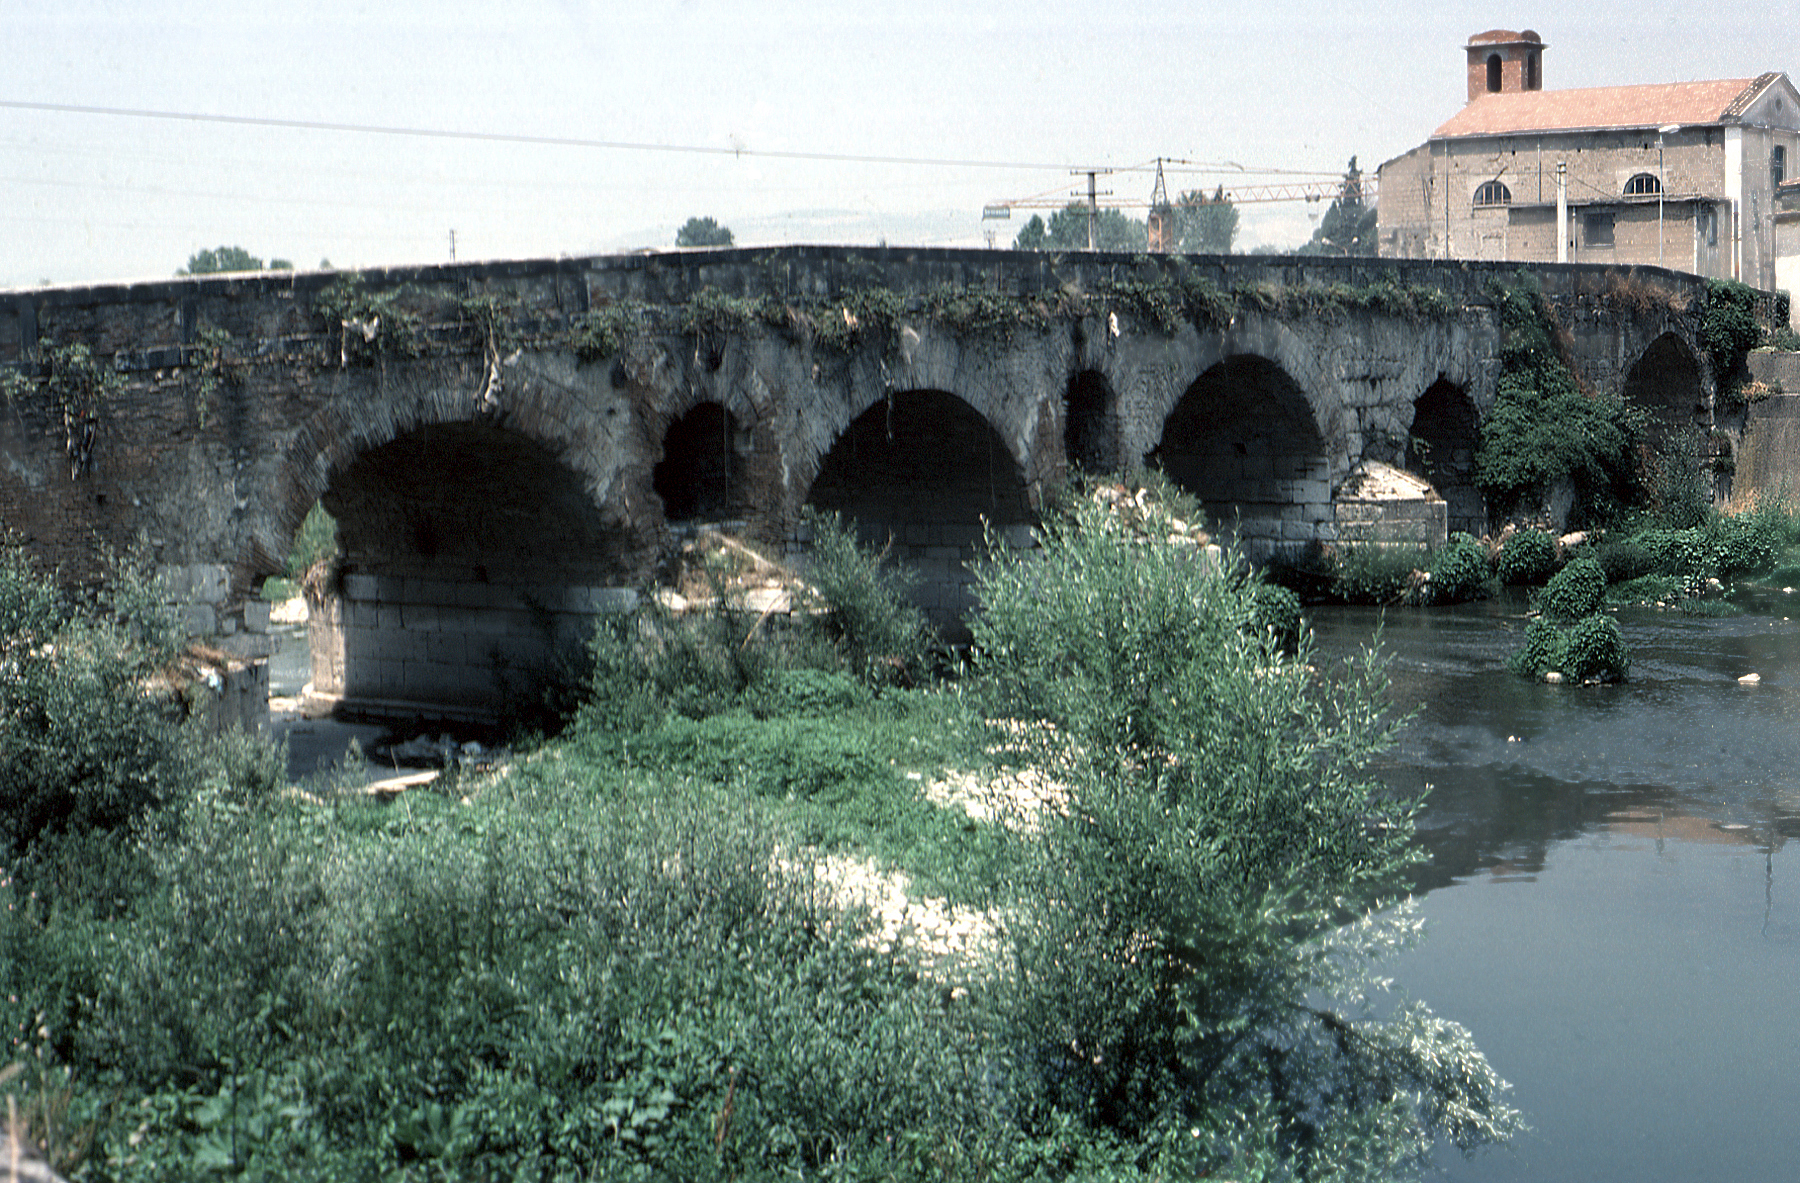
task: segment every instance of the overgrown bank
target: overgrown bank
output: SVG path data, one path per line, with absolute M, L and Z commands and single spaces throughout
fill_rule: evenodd
M 973 667 L 934 671 L 889 573 L 848 544 L 812 581 L 828 595 L 783 631 L 721 603 L 711 615 L 620 618 L 596 639 L 589 695 L 571 730 L 501 776 L 377 806 L 345 793 L 310 802 L 243 773 L 174 784 L 131 821 L 84 828 L 107 874 L 78 873 L 60 841 L 13 836 L 0 921 L 1 1017 L 24 1071 L 8 1081 L 36 1138 L 73 1178 L 1168 1178 L 1387 1178 L 1412 1171 L 1437 1136 L 1472 1147 L 1507 1137 L 1518 1120 L 1467 1033 L 1415 1006 L 1388 1013 L 1374 1003 L 1372 964 L 1415 933 L 1408 913 L 1383 909 L 1411 860 L 1413 803 L 1384 796 L 1364 771 L 1392 734 L 1374 668 L 1323 680 L 1267 626 L 1270 599 L 1237 567 L 1085 501 L 1047 524 L 1039 560 L 982 569 Z M 929 961 L 833 893 L 819 861 L 834 850 L 879 855 L 938 885 L 994 934 L 982 958 Z M 991 822 L 931 802 L 921 783 L 955 763 L 1054 786 L 1042 811 L 1002 794 Z M 41 576 L 9 567 L 4 591 L 15 600 L 44 594 Z

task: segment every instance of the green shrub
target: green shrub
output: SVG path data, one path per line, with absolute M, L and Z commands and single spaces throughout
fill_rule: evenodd
M 1629 653 L 1616 621 L 1605 614 L 1593 614 L 1564 627 L 1543 619 L 1531 622 L 1521 647 L 1509 658 L 1509 667 L 1516 673 L 1534 678 L 1555 670 L 1569 680 L 1611 682 L 1626 680 L 1629 672 Z
M 1605 593 L 1607 582 L 1604 570 L 1596 559 L 1583 557 L 1571 562 L 1550 579 L 1538 597 L 1538 606 L 1545 616 L 1555 621 L 1572 621 L 1591 615 L 1599 606 Z
M 1569 628 L 1565 637 L 1562 656 L 1562 672 L 1566 677 L 1583 681 L 1596 680 L 1609 682 L 1626 680 L 1629 672 L 1629 653 L 1617 623 L 1612 617 L 1602 614 L 1594 614 L 1579 620 Z
M 1426 604 L 1448 604 L 1465 602 L 1486 597 L 1493 570 L 1485 550 L 1477 540 L 1465 533 L 1452 533 L 1446 544 L 1431 556 L 1428 581 L 1420 588 L 1420 601 Z
M 1188 549 L 1124 527 L 1105 507 L 1078 502 L 1068 516 L 1047 521 L 1031 560 L 997 554 L 977 572 L 976 673 L 1008 745 L 1067 788 L 1067 802 L 1016 833 L 1016 876 L 1003 899 L 1012 974 L 1001 984 L 1006 1047 L 1034 1083 L 1035 1106 L 1129 1143 L 1159 1145 L 1159 1131 L 1202 1129 L 1172 1173 L 1188 1178 L 1224 1170 L 1226 1114 L 1263 1114 L 1272 1167 L 1301 1177 L 1345 1165 L 1312 1158 L 1379 1110 L 1382 1148 L 1441 1133 L 1469 1146 L 1505 1137 L 1516 1119 L 1499 1098 L 1499 1083 L 1462 1031 L 1418 1009 L 1375 1020 L 1336 1000 L 1361 995 L 1370 965 L 1397 937 L 1374 903 L 1413 859 L 1408 846 L 1416 806 L 1379 789 L 1367 766 L 1393 735 L 1376 701 L 1378 671 L 1366 669 L 1334 685 L 1314 681 L 1305 644 L 1289 659 L 1251 636 L 1255 594 L 1223 570 L 1194 562 Z
M 818 621 L 855 675 L 875 685 L 910 681 L 925 668 L 931 637 L 922 615 L 910 597 L 918 581 L 915 574 L 886 562 L 884 556 L 858 544 L 853 527 L 835 514 L 808 513 L 812 533 L 807 570 L 808 581 L 823 599 L 827 613 Z
M 1539 677 L 1547 672 L 1561 669 L 1564 647 L 1563 630 L 1541 617 L 1530 622 L 1522 643 L 1509 658 L 1508 665 L 1513 672 L 1528 677 Z
M 1555 538 L 1546 531 L 1534 529 L 1519 530 L 1505 540 L 1497 560 L 1497 572 L 1503 584 L 1510 585 L 1541 585 L 1555 573 L 1557 566 L 1557 548 Z
M 1656 573 L 1658 560 L 1638 539 L 1629 538 L 1605 539 L 1592 548 L 1592 556 L 1601 566 L 1609 584 L 1629 582 Z
M 1290 654 L 1296 652 L 1300 640 L 1302 625 L 1301 603 L 1298 595 L 1288 588 L 1276 584 L 1259 582 L 1252 585 L 1253 613 L 1252 625 L 1257 635 L 1269 635 L 1274 648 L 1281 653 Z
M 1780 547 L 1785 543 L 1786 523 L 1772 515 L 1747 513 L 1722 517 L 1715 526 L 1719 574 L 1727 575 L 1768 570 L 1774 566 Z
M 1652 513 L 1659 524 L 1668 529 L 1684 529 L 1703 526 L 1713 517 L 1713 492 L 1710 448 L 1706 434 L 1699 428 L 1672 430 L 1657 440 L 1647 463 L 1645 492 Z
M 1423 548 L 1404 546 L 1350 545 L 1337 548 L 1332 557 L 1331 597 L 1346 603 L 1384 605 L 1398 603 L 1411 592 L 1418 569 L 1428 560 Z
M 118 831 L 165 806 L 197 781 L 197 746 L 183 730 L 184 704 L 167 682 L 179 633 L 147 577 L 129 565 L 119 565 L 88 603 L 69 601 L 15 546 L 0 547 L 0 857 L 16 857 L 43 835 L 55 832 Z

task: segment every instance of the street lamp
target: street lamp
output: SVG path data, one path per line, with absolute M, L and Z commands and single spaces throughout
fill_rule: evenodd
M 1664 211 L 1666 187 L 1664 172 L 1664 137 L 1680 130 L 1679 125 L 1670 124 L 1658 128 L 1658 212 L 1659 266 L 1664 266 Z

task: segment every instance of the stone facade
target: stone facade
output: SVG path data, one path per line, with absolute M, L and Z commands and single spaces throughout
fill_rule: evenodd
M 1361 260 L 1231 259 L 797 247 L 433 267 L 363 274 L 362 285 L 416 321 L 403 351 L 359 357 L 348 328 L 316 312 L 339 276 L 307 272 L 0 294 L 0 362 L 42 379 L 51 347 L 84 342 L 118 371 L 124 384 L 97 409 L 86 464 L 72 468 L 62 410 L 43 386 L 0 408 L 0 520 L 71 580 L 93 573 L 96 539 L 169 567 L 193 628 L 253 646 L 258 584 L 282 568 L 294 531 L 317 500 L 338 518 L 343 558 L 337 580 L 318 589 L 315 684 L 365 703 L 485 710 L 658 572 L 692 516 L 725 515 L 774 552 L 804 553 L 804 510 L 841 511 L 925 574 L 924 605 L 945 624 L 967 606 L 968 564 L 986 530 L 1018 547 L 1072 464 L 1118 472 L 1157 462 L 1204 503 L 1211 526 L 1256 556 L 1300 552 L 1338 539 L 1340 486 L 1356 465 L 1371 460 L 1429 468 L 1446 488 L 1451 528 L 1481 528 L 1479 500 L 1466 472 L 1478 422 L 1491 405 L 1499 338 L 1489 294 L 1515 267 Z M 1711 392 L 1687 313 L 1698 281 L 1659 275 L 1646 303 L 1643 283 L 1609 269 L 1571 266 L 1537 270 L 1583 378 L 1597 389 L 1624 389 L 1650 356 L 1680 361 L 1675 401 L 1704 406 Z M 1235 295 L 1228 315 L 1160 326 L 1118 293 L 1179 280 Z M 905 309 L 893 325 L 833 347 L 799 314 L 845 316 L 852 295 L 891 291 Z M 645 322 L 606 357 L 577 354 L 571 330 L 625 301 L 637 301 Z M 930 310 L 928 297 L 983 292 L 1020 315 L 1010 326 L 982 328 Z M 1382 285 L 1443 293 L 1448 311 L 1414 315 L 1355 298 Z M 698 322 L 693 298 L 705 292 L 759 311 Z M 469 313 L 471 298 L 506 307 L 506 323 L 491 337 Z
M 1765 74 L 1753 79 L 1555 91 L 1527 85 L 1526 60 L 1543 55 L 1535 34 L 1494 31 L 1471 40 L 1469 104 L 1421 145 L 1379 167 L 1378 249 L 1384 257 L 1548 262 L 1560 261 L 1664 267 L 1706 276 L 1736 278 L 1767 291 L 1776 288 L 1775 187 L 1795 170 L 1800 147 L 1800 94 L 1785 74 Z M 1564 186 L 1563 254 L 1558 255 L 1558 166 Z M 1498 90 L 1488 90 L 1488 58 L 1504 57 Z

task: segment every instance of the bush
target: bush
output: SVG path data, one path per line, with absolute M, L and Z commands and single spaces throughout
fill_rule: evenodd
M 1540 619 L 1530 625 L 1523 643 L 1509 660 L 1509 668 L 1522 675 L 1536 677 L 1555 670 L 1570 680 L 1607 682 L 1624 681 L 1629 673 L 1629 653 L 1616 621 L 1603 613 L 1585 617 L 1566 627 Z
M 1499 1098 L 1500 1083 L 1461 1030 L 1413 1007 L 1379 1020 L 1357 1010 L 1373 962 L 1398 940 L 1394 917 L 1376 905 L 1414 858 L 1409 845 L 1417 803 L 1392 797 L 1368 773 L 1369 762 L 1393 737 L 1378 701 L 1379 671 L 1366 668 L 1330 686 L 1314 681 L 1305 644 L 1289 659 L 1250 636 L 1255 593 L 1181 548 L 1125 529 L 1103 508 L 1079 502 L 1067 517 L 1047 521 L 1031 561 L 996 555 L 977 572 L 976 672 L 1010 747 L 1066 787 L 1068 801 L 1015 833 L 1017 877 L 1002 901 L 1013 972 L 1004 983 L 1002 1023 L 1040 1122 L 1081 1122 L 1098 1135 L 1157 1146 L 1162 1132 L 1200 1130 L 1168 1172 L 1186 1178 L 1222 1170 L 1235 1115 L 1248 1115 L 1277 1171 L 1365 1173 L 1323 1149 L 1365 1133 L 1393 1166 L 1439 1133 L 1470 1146 L 1506 1137 L 1517 1119 Z
M 1446 545 L 1432 555 L 1429 568 L 1429 581 L 1421 588 L 1420 601 L 1426 604 L 1452 604 L 1483 598 L 1488 594 L 1488 582 L 1492 575 L 1492 568 L 1485 550 L 1480 543 L 1468 534 L 1459 532 L 1450 535 Z
M 1301 605 L 1298 595 L 1288 588 L 1271 583 L 1254 583 L 1253 588 L 1253 611 L 1252 626 L 1257 636 L 1268 635 L 1276 651 L 1291 655 L 1297 651 L 1302 629 Z
M 197 746 L 183 734 L 184 705 L 165 675 L 175 659 L 176 627 L 144 575 L 128 565 L 118 565 L 107 582 L 85 603 L 68 600 L 15 546 L 0 547 L 0 859 L 18 856 L 45 834 L 120 830 L 171 802 L 198 777 Z
M 1491 508 L 1503 513 L 1539 497 L 1560 481 L 1570 481 L 1577 495 L 1572 522 L 1605 522 L 1639 499 L 1637 446 L 1644 432 L 1644 412 L 1620 397 L 1592 396 L 1582 391 L 1556 345 L 1556 331 L 1535 288 L 1517 286 L 1493 291 L 1504 333 L 1495 404 L 1483 425 L 1476 455 L 1476 479 Z
M 1559 621 L 1577 620 L 1596 611 L 1605 593 L 1607 583 L 1606 574 L 1596 559 L 1584 557 L 1571 562 L 1548 581 L 1538 598 L 1538 607 L 1547 618 Z
M 1751 512 L 1721 518 L 1716 525 L 1717 565 L 1720 574 L 1726 576 L 1734 574 L 1767 570 L 1774 566 L 1780 549 L 1785 543 L 1787 523 L 1771 514 Z
M 1351 545 L 1338 548 L 1332 557 L 1331 597 L 1345 603 L 1383 605 L 1398 603 L 1408 595 L 1415 583 L 1415 574 L 1428 557 L 1423 548 L 1404 546 Z
M 918 580 L 914 574 L 887 563 L 885 557 L 858 544 L 853 528 L 835 514 L 808 513 L 812 531 L 807 577 L 828 610 L 821 622 L 852 673 L 875 685 L 909 681 L 924 669 L 931 639 L 922 614 L 910 598 Z
M 1597 613 L 1580 620 L 1570 627 L 1565 638 L 1562 656 L 1562 671 L 1566 677 L 1580 680 L 1623 681 L 1628 676 L 1630 663 L 1628 651 L 1617 623 L 1612 617 Z
M 1657 569 L 1656 557 L 1635 538 L 1607 539 L 1594 547 L 1592 557 L 1600 563 L 1609 584 L 1624 583 L 1654 574 Z
M 1535 529 L 1519 530 L 1505 540 L 1497 560 L 1497 570 L 1500 580 L 1507 585 L 1541 585 L 1555 573 L 1557 565 L 1557 548 L 1555 538 L 1546 531 Z

